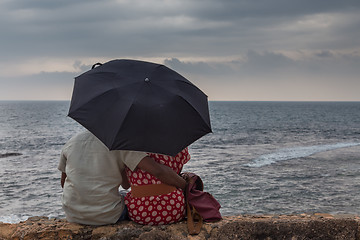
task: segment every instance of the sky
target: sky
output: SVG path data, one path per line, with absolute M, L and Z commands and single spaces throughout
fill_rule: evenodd
M 103 63 L 115 59 L 134 59 L 154 62 L 166 65 L 178 72 L 200 88 L 212 101 L 360 101 L 360 0 L 180 0 L 76 0 L 63 0 L 59 1 L 43 0 L 0 0 L 0 100 L 70 100 L 75 77 L 90 69 L 93 64 L 99 62 Z

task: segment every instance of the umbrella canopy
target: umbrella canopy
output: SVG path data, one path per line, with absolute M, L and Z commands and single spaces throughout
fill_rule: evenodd
M 97 137 L 111 150 L 131 150 L 158 153 L 174 156 L 190 144 L 211 131 L 207 97 L 203 92 L 188 80 L 176 72 L 163 65 L 148 62 L 133 60 L 112 60 L 88 71 L 75 78 L 75 82 L 68 116 L 80 123 Z

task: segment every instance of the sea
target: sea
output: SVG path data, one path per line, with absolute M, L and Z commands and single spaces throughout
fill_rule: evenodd
M 212 128 L 213 132 L 201 138 L 188 147 L 192 158 L 182 170 L 196 173 L 203 179 L 204 190 L 212 194 L 220 203 L 222 215 L 299 214 L 303 213 L 360 214 L 360 102 L 232 102 L 210 101 L 209 105 Z M 65 218 L 61 205 L 62 189 L 60 185 L 60 173 L 57 169 L 61 148 L 70 137 L 83 130 L 82 126 L 67 116 L 70 101 L 0 101 L 0 222 L 14 223 L 23 221 L 32 216 L 46 216 L 50 218 Z

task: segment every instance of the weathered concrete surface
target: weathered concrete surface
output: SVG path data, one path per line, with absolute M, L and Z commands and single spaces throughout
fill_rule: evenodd
M 175 240 L 180 239 L 194 239 L 228 240 L 241 239 L 245 240 L 260 239 L 266 240 L 281 239 L 298 240 L 313 239 L 330 240 L 334 239 L 355 240 L 360 240 L 360 217 L 352 215 L 340 215 L 334 216 L 327 214 L 315 214 L 311 215 L 303 214 L 298 215 L 283 215 L 241 216 L 225 217 L 222 221 L 215 223 L 205 223 L 199 235 L 193 236 L 188 235 L 186 221 L 175 224 L 155 227 L 149 226 L 143 226 L 130 222 L 123 222 L 118 224 L 95 227 L 69 223 L 63 219 L 49 219 L 45 217 L 33 217 L 21 223 L 15 224 L 0 223 L 0 239 L 22 239 L 26 240 L 35 239 L 99 239 L 103 240 L 112 239 L 139 239 L 154 240 L 171 239 Z

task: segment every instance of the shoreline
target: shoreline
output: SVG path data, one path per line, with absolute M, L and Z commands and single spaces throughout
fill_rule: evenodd
M 299 239 L 333 239 L 360 240 L 360 218 L 358 215 L 348 214 L 333 215 L 325 213 L 315 213 L 313 214 L 283 215 L 252 215 L 224 216 L 222 221 L 211 223 L 204 223 L 200 234 L 194 236 L 188 235 L 186 221 L 168 225 L 158 226 L 143 226 L 129 221 L 125 221 L 120 223 L 102 226 L 94 226 L 82 225 L 68 222 L 64 219 L 50 219 L 46 217 L 31 217 L 27 220 L 16 224 L 4 223 L 0 222 L 0 240 L 15 239 L 122 239 L 203 239 Z

